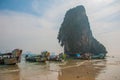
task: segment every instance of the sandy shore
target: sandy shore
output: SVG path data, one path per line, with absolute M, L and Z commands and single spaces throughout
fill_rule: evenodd
M 47 64 L 41 63 L 29 63 L 24 62 L 24 61 L 17 65 L 13 66 L 0 66 L 0 80 L 120 80 L 120 58 L 117 56 L 110 56 L 103 60 L 72 60 L 66 61 L 63 63 L 55 62 L 51 62 Z

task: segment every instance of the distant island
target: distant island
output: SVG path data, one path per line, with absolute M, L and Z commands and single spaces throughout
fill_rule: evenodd
M 102 53 L 102 54 L 106 55 L 107 51 L 104 45 L 102 44 L 97 40 L 93 37 L 92 32 L 90 28 L 90 26 L 88 18 L 86 14 L 86 11 L 83 5 L 79 5 L 81 6 L 78 6 L 67 11 L 65 15 L 63 23 L 62 23 L 60 28 L 59 30 L 58 37 L 57 37 L 62 47 L 64 47 L 64 53 L 68 54 L 69 55 L 79 53 L 83 55 L 86 53 L 89 53 L 93 55 L 98 55 Z

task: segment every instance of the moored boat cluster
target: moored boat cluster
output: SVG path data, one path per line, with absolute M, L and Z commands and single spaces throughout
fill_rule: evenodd
M 14 49 L 13 51 L 8 53 L 4 53 L 0 54 L 0 64 L 2 65 L 7 64 L 5 65 L 10 65 L 18 63 L 22 60 L 21 59 L 22 50 L 18 49 Z
M 39 54 L 25 54 L 24 59 L 25 57 L 25 61 L 34 62 L 40 62 L 53 61 L 57 61 L 62 62 L 66 60 L 71 58 L 74 59 L 89 59 L 87 60 L 92 59 L 104 59 L 106 55 L 104 53 L 96 54 L 98 55 L 93 55 L 89 53 L 79 54 L 81 53 L 69 54 L 65 53 L 55 54 L 51 53 L 48 51 L 43 51 Z M 21 59 L 22 50 L 18 49 L 14 49 L 12 52 L 0 54 L 0 64 L 1 64 L 4 65 L 2 64 L 9 65 L 18 63 L 22 60 Z

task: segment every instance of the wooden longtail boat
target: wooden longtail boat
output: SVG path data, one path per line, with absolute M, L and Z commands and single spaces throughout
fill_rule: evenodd
M 12 65 L 20 62 L 22 51 L 23 50 L 16 49 L 14 50 L 10 53 L 6 53 L 0 54 L 0 64 L 2 65 L 6 64 L 4 65 Z

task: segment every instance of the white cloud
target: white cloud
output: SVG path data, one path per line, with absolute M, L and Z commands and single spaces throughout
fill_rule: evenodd
M 0 32 L 0 37 L 1 35 L 0 44 L 0 48 L 4 48 L 3 47 L 9 50 L 16 48 L 23 48 L 25 50 L 32 50 L 34 52 L 39 52 L 44 49 L 50 50 L 52 51 L 56 51 L 56 46 L 59 47 L 59 46 L 56 39 L 57 37 L 57 31 L 56 31 L 53 29 L 49 27 L 54 25 L 52 24 L 54 23 L 51 23 L 46 20 L 45 20 L 42 18 L 27 14 L 8 11 L 1 11 L 0 14 L 0 29 L 1 27 Z M 50 47 L 53 46 L 54 48 Z M 59 50 L 58 48 L 57 50 Z
M 102 8 L 96 12 L 90 15 L 90 17 L 96 20 L 99 19 L 106 17 L 108 17 L 108 18 L 112 16 L 110 15 L 114 15 L 116 13 L 120 14 L 118 13 L 120 10 L 120 5 L 118 4 L 113 3 L 115 4 L 111 5 L 110 5 Z M 102 21 L 104 21 L 103 19 Z
M 24 13 L 20 13 L 12 11 L 0 11 L 0 37 L 1 35 L 0 44 L 0 48 L 12 49 L 15 48 L 22 48 L 25 50 L 30 50 L 34 52 L 39 52 L 44 49 L 46 49 L 50 51 L 60 52 L 61 50 L 59 43 L 58 45 L 57 37 L 58 31 L 61 24 L 63 20 L 65 14 L 68 9 L 69 11 L 69 9 L 79 5 L 84 5 L 86 9 L 87 14 L 90 22 L 91 28 L 95 37 L 101 41 L 105 44 L 106 44 L 108 48 L 112 48 L 107 41 L 111 36 L 114 36 L 118 33 L 114 34 L 111 34 L 115 32 L 120 30 L 120 28 L 117 26 L 120 25 L 118 22 L 107 22 L 103 20 L 99 20 L 101 19 L 109 17 L 115 13 L 117 13 L 119 10 L 119 5 L 113 2 L 113 1 L 115 0 L 111 0 L 107 1 L 103 0 L 101 2 L 94 0 L 89 1 L 87 0 L 62 0 L 58 1 L 54 0 L 48 0 L 51 2 L 49 3 L 44 1 L 45 3 L 44 2 L 45 5 L 42 4 L 41 0 L 35 0 L 32 5 L 33 9 L 36 13 L 40 15 L 41 16 L 36 16 Z M 116 42 L 116 40 L 112 40 L 111 42 Z M 113 3 L 113 5 L 108 5 L 111 4 Z M 102 38 L 105 37 L 104 39 Z

